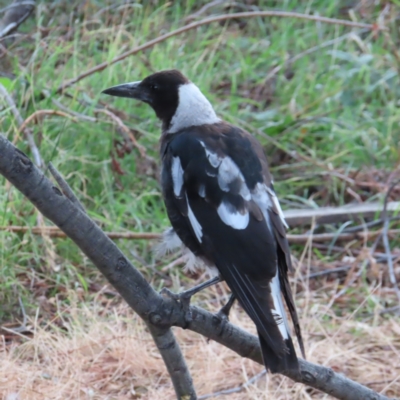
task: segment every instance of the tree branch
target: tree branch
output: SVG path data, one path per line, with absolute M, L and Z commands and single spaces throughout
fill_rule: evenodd
M 10 108 L 16 120 L 19 127 L 24 126 L 24 121 L 17 107 L 16 106 L 14 101 L 11 96 L 6 89 L 1 83 L 0 85 L 0 93 L 7 104 Z M 42 159 L 38 148 L 35 142 L 32 130 L 26 127 L 25 127 L 23 131 L 27 140 L 36 164 L 38 167 L 42 167 L 43 163 L 42 164 Z
M 180 303 L 160 296 L 133 266 L 116 246 L 87 215 L 74 205 L 24 154 L 12 145 L 7 139 L 0 135 L 0 173 L 4 176 L 38 208 L 40 212 L 62 229 L 78 246 L 105 276 L 127 302 L 144 320 L 148 326 L 166 363 L 179 399 L 184 399 L 183 392 L 190 399 L 196 399 L 190 376 L 178 345 L 175 340 L 169 327 L 173 325 L 189 329 L 218 342 L 243 356 L 262 364 L 262 358 L 258 338 L 198 307 L 191 307 L 192 319 L 188 324 L 185 318 L 186 314 Z M 341 375 L 326 367 L 300 360 L 300 372 L 292 371 L 284 374 L 295 381 L 303 383 L 343 400 L 390 400 L 385 396 L 377 393 L 372 390 Z
M 29 159 L 26 155 L 13 146 L 7 139 L 0 135 L 0 172 L 37 207 L 40 212 L 63 230 L 93 262 L 128 303 L 145 321 L 164 360 L 173 383 L 178 399 L 195 400 L 196 396 L 190 374 L 180 349 L 169 326 L 153 325 L 149 319 L 149 314 L 157 308 L 162 299 L 150 286 L 138 270 L 134 268 L 116 246 L 87 215 L 83 210 L 61 192 Z

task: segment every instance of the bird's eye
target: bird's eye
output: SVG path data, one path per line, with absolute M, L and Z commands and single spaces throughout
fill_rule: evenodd
M 155 84 L 150 84 L 150 89 L 153 90 L 157 90 L 158 88 L 159 87 Z

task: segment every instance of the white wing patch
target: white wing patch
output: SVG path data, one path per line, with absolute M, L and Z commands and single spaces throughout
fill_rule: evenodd
M 200 244 L 202 242 L 202 238 L 203 234 L 202 231 L 202 227 L 198 221 L 191 208 L 186 194 L 186 201 L 188 209 L 188 216 L 189 220 L 194 232 L 196 237 Z
M 286 229 L 289 229 L 289 227 L 285 220 L 285 218 L 282 210 L 278 199 L 275 193 L 271 188 L 267 187 L 266 186 L 268 193 L 269 193 L 276 208 L 278 212 L 278 214 L 282 222 Z
M 247 210 L 244 214 L 239 212 L 230 204 L 226 202 L 222 201 L 217 210 L 218 214 L 221 219 L 226 225 L 230 226 L 235 229 L 239 230 L 243 230 L 248 226 L 249 220 L 249 214 Z
M 267 190 L 267 186 L 263 183 L 257 183 L 257 184 L 251 193 L 254 201 L 258 206 L 262 212 L 265 220 L 270 231 L 272 233 L 273 231 L 268 211 L 272 206 L 271 198 L 268 194 Z
M 183 184 L 183 171 L 181 163 L 179 157 L 173 157 L 172 160 L 171 170 L 173 185 L 173 190 L 176 197 L 180 196 Z
M 290 330 L 286 314 L 281 295 L 279 276 L 279 269 L 277 268 L 276 274 L 269 284 L 270 286 L 272 298 L 274 306 L 271 310 L 273 314 L 279 330 L 282 336 L 285 340 L 289 338 L 290 334 L 289 335 Z
M 217 154 L 207 149 L 205 144 L 203 141 L 199 141 L 202 146 L 204 149 L 207 157 L 212 167 L 217 168 L 220 166 L 222 160 L 221 159 Z
M 205 198 L 206 196 L 206 189 L 204 184 L 201 184 L 199 187 L 198 193 L 200 197 Z
M 250 192 L 246 184 L 244 177 L 236 163 L 229 157 L 224 157 L 219 167 L 218 176 L 218 181 L 219 185 L 222 190 L 227 192 L 230 190 L 229 186 L 234 180 L 239 180 L 241 184 L 239 193 L 245 200 L 249 201 L 251 198 Z
M 203 147 L 210 165 L 218 170 L 217 175 L 207 172 L 207 175 L 214 177 L 216 176 L 220 189 L 225 192 L 229 192 L 231 189 L 231 184 L 235 182 L 235 184 L 239 183 L 239 194 L 244 200 L 249 201 L 251 200 L 251 195 L 246 183 L 244 177 L 236 163 L 228 156 L 220 157 L 214 152 L 208 149 L 203 141 L 199 141 Z M 239 230 L 244 229 L 248 226 L 249 220 L 249 214 L 247 210 L 243 213 L 237 211 L 234 206 L 226 202 L 222 202 L 217 209 L 218 215 L 225 224 Z M 201 186 L 198 194 L 202 197 L 204 197 Z
M 183 178 L 184 172 L 182 167 L 181 162 L 179 157 L 173 157 L 172 160 L 171 170 L 173 185 L 173 189 L 175 197 L 180 197 L 184 181 Z M 200 224 L 194 214 L 190 206 L 186 192 L 185 194 L 186 198 L 186 202 L 188 209 L 188 216 L 189 220 L 194 232 L 197 239 L 201 244 L 202 240 L 202 228 Z M 205 194 L 205 188 L 204 191 Z

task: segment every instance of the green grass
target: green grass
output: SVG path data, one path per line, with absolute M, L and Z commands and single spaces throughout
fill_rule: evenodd
M 355 31 L 355 35 L 340 39 L 350 28 L 293 19 L 258 18 L 204 26 L 163 42 L 144 52 L 126 59 L 82 80 L 67 90 L 69 97 L 54 94 L 61 83 L 104 61 L 110 60 L 125 51 L 182 25 L 183 18 L 199 8 L 199 2 L 191 1 L 163 3 L 151 7 L 136 4 L 120 10 L 113 9 L 98 14 L 110 2 L 92 1 L 78 10 L 77 2 L 60 9 L 53 5 L 39 4 L 35 17 L 24 24 L 21 31 L 31 35 L 9 45 L 9 71 L 18 75 L 14 82 L 1 81 L 9 86 L 24 118 L 40 109 L 57 109 L 51 99 L 56 99 L 75 112 L 98 118 L 97 122 L 77 121 L 56 116 L 45 118 L 32 127 L 43 158 L 47 162 L 51 161 L 66 178 L 93 218 L 106 230 L 148 232 L 159 232 L 168 226 L 156 174 L 144 172 L 144 162 L 136 149 L 122 158 L 116 158 L 124 174 L 120 175 L 112 169 L 110 153 L 115 153 L 113 141 L 122 139 L 115 124 L 104 114 L 94 112 L 100 101 L 121 111 L 125 124 L 136 130 L 138 142 L 145 147 L 148 156 L 158 160 L 159 123 L 148 106 L 124 99 L 114 99 L 100 94 L 102 90 L 114 84 L 141 79 L 154 71 L 172 68 L 179 68 L 203 90 L 222 117 L 249 130 L 262 142 L 269 157 L 277 191 L 284 205 L 300 204 L 339 205 L 354 199 L 346 193 L 347 182 L 326 173 L 335 169 L 345 175 L 362 168 L 392 171 L 399 163 L 399 102 L 398 61 L 393 51 L 398 45 L 397 33 L 393 28 L 387 35 Z M 0 232 L 0 322 L 17 309 L 19 296 L 34 310 L 39 296 L 66 298 L 67 290 L 82 287 L 90 298 L 90 283 L 100 279 L 95 269 L 69 240 L 55 239 L 48 241 L 35 235 Z M 36 226 L 37 214 L 32 205 L 2 179 L 0 191 L 0 226 L 15 225 Z M 352 1 L 310 1 L 305 2 L 291 1 L 259 1 L 259 8 L 311 12 L 330 17 L 349 18 L 346 8 Z M 118 244 L 128 255 L 131 249 L 153 265 L 152 242 L 119 240 Z M 12 140 L 18 132 L 9 109 L 3 107 L 0 111 L 1 130 Z M 362 16 L 355 10 L 357 19 L 374 23 L 381 9 L 371 5 Z M 315 46 L 322 47 L 285 67 L 286 60 Z M 382 199 L 381 193 L 358 189 L 363 199 Z M 264 78 L 275 66 L 282 66 L 281 71 L 266 83 Z M 265 85 L 264 95 L 260 97 L 248 96 Z M 54 93 L 48 98 L 39 100 L 42 89 Z M 392 17 L 400 11 L 398 2 L 392 2 Z M 20 149 L 30 154 L 26 143 L 20 140 L 17 144 Z M 278 144 L 273 146 L 265 135 L 272 137 Z M 329 47 L 321 44 L 336 39 Z M 150 271 L 142 269 L 151 280 Z

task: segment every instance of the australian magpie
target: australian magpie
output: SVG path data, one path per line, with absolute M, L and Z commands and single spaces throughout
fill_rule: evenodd
M 105 94 L 136 99 L 149 104 L 162 122 L 162 133 L 160 143 L 160 153 L 162 161 L 161 185 L 166 208 L 173 230 L 168 233 L 172 241 L 180 241 L 208 265 L 216 267 L 220 276 L 202 285 L 204 287 L 221 279 L 225 280 L 233 294 L 256 325 L 266 368 L 275 373 L 299 368 L 282 297 L 283 296 L 292 319 L 303 356 L 304 350 L 299 322 L 288 279 L 288 270 L 292 270 L 290 253 L 286 233 L 286 223 L 274 189 L 266 158 L 259 142 L 247 132 L 220 119 L 210 103 L 197 86 L 176 70 L 166 70 L 151 75 L 140 81 L 122 84 L 103 90 Z

